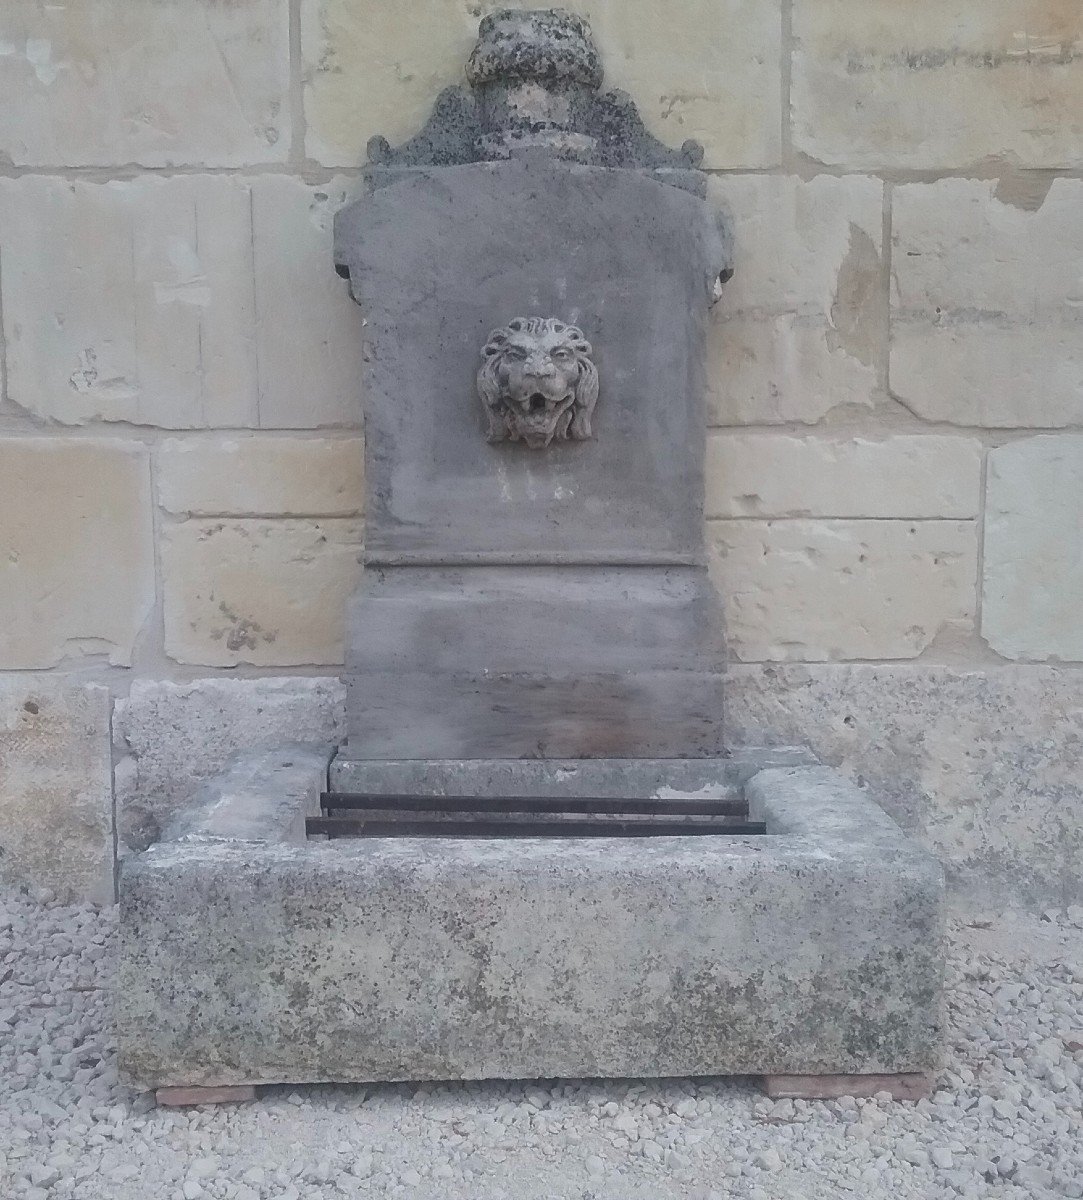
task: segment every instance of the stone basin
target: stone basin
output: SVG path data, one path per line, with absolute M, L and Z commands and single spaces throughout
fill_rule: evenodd
M 716 759 L 358 763 L 345 760 L 333 767 L 334 787 L 389 793 L 423 789 L 431 794 L 746 797 L 750 818 L 766 821 L 767 835 L 624 838 L 402 838 L 305 840 L 304 817 L 318 814 L 331 754 L 319 747 L 291 746 L 241 757 L 209 786 L 164 841 L 123 864 L 120 881 L 121 954 L 117 1014 L 121 1069 L 128 1081 L 145 1088 L 205 1088 L 269 1083 L 698 1075 L 911 1075 L 936 1067 L 940 1036 L 942 880 L 940 868 L 865 793 L 800 750 L 742 751 Z

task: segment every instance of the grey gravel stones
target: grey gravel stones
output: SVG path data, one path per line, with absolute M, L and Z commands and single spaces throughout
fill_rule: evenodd
M 1083 1139 L 1080 1125 L 1083 1012 L 1083 933 L 1054 912 L 1052 922 L 1000 921 L 984 930 L 955 926 L 948 958 L 948 1061 L 931 1099 L 914 1104 L 843 1098 L 831 1102 L 770 1101 L 744 1080 L 590 1081 L 269 1089 L 255 1104 L 167 1111 L 118 1084 L 110 1014 L 115 911 L 39 904 L 22 895 L 0 891 L 0 1195 L 5 1200 L 545 1200 L 833 1200 L 854 1194 L 868 1200 L 1058 1200 L 1083 1197 Z M 1003 1119 L 993 1110 L 1000 1100 L 1014 1105 L 1015 1118 Z

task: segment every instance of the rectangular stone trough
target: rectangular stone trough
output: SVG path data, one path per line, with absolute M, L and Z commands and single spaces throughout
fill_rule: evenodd
M 303 817 L 317 814 L 330 754 L 318 748 L 292 746 L 240 760 L 208 787 L 199 804 L 163 842 L 124 863 L 121 876 L 121 954 L 117 1020 L 122 1072 L 146 1089 L 332 1081 L 710 1075 L 915 1075 L 936 1067 L 940 1025 L 942 882 L 940 867 L 860 790 L 798 752 L 747 752 L 720 759 L 337 764 L 336 789 L 438 794 L 747 797 L 750 818 L 766 821 L 767 835 L 577 839 L 303 839 Z

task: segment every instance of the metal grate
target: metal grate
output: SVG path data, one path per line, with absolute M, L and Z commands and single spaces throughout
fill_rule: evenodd
M 558 837 L 563 838 L 737 835 L 766 834 L 765 823 L 749 820 L 745 802 L 740 799 L 687 800 L 623 799 L 586 797 L 458 797 L 329 792 L 321 796 L 323 816 L 307 818 L 307 834 L 331 837 L 480 837 L 489 838 Z

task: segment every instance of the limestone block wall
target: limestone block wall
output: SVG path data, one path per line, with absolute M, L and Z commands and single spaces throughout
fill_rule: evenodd
M 734 220 L 739 268 L 714 316 L 709 424 L 708 535 L 733 647 L 730 722 L 736 739 L 803 740 L 849 771 L 944 858 L 961 904 L 1046 906 L 1083 901 L 1083 12 L 1077 0 L 563 0 L 592 19 L 611 83 L 633 92 L 652 131 L 673 145 L 693 136 L 705 144 L 711 196 Z M 330 217 L 354 186 L 367 137 L 411 135 L 441 87 L 457 79 L 488 1 L 430 0 L 404 8 L 381 0 L 105 0 L 64 6 L 5 0 L 0 26 L 0 874 L 74 895 L 108 898 L 116 856 L 145 846 L 173 807 L 238 744 L 339 734 L 344 600 L 355 586 L 364 531 L 357 385 L 360 315 L 330 267 Z

